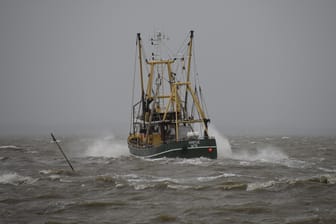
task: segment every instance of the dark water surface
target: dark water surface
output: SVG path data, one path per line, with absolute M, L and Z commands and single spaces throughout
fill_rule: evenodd
M 223 149 L 218 160 L 198 159 L 167 159 L 147 160 L 129 156 L 125 140 L 112 136 L 104 138 L 88 137 L 74 137 L 62 138 L 61 144 L 72 162 L 76 172 L 72 173 L 55 145 L 48 136 L 39 138 L 1 138 L 0 143 L 0 223 L 288 223 L 292 224 L 315 223 L 336 223 L 336 137 L 229 137 L 232 149 L 232 154 L 229 148 Z

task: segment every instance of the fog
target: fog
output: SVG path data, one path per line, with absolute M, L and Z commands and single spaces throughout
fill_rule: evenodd
M 170 49 L 177 49 L 190 30 L 195 30 L 195 48 L 198 71 L 202 82 L 211 122 L 223 133 L 229 135 L 336 135 L 336 1 L 283 0 L 273 1 L 259 0 L 233 1 L 177 1 L 135 1 L 91 1 L 75 0 L 71 1 L 19 0 L 0 0 L 0 135 L 59 132 L 57 133 L 75 133 L 103 131 L 127 133 L 129 127 L 136 33 L 141 32 L 144 40 L 148 40 L 153 31 L 158 29 L 170 36 Z

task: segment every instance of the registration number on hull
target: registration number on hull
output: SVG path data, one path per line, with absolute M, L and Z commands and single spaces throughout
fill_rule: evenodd
M 201 143 L 200 142 L 199 140 L 195 140 L 193 141 L 189 141 L 188 143 L 191 149 L 192 148 L 199 147 L 197 146 Z

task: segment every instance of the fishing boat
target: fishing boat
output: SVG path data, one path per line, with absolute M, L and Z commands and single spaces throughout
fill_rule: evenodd
M 154 36 L 148 39 L 152 50 L 148 58 L 146 53 L 140 33 L 137 34 L 136 43 L 136 61 L 134 69 L 132 103 L 130 129 L 129 135 L 127 140 L 129 149 L 131 154 L 136 156 L 148 158 L 158 158 L 162 157 L 175 158 L 192 158 L 203 157 L 213 159 L 217 159 L 217 150 L 216 139 L 210 135 L 208 126 L 210 121 L 203 96 L 195 61 L 195 52 L 193 48 L 194 36 L 194 31 L 190 31 L 179 50 L 175 54 L 171 54 L 170 50 L 167 46 L 168 37 L 163 32 L 154 32 Z M 137 95 L 137 101 L 135 101 L 135 95 Z

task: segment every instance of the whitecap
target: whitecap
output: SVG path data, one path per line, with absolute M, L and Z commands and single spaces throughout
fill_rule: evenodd
M 334 175 L 324 175 L 327 177 L 329 185 L 330 184 L 336 184 L 336 176 Z
M 270 181 L 265 182 L 261 182 L 249 183 L 247 186 L 246 191 L 253 191 L 263 189 L 269 188 L 274 186 L 276 183 L 276 182 L 272 180 Z
M 243 166 L 250 166 L 251 164 L 251 162 L 247 161 L 240 161 L 239 164 Z
M 309 177 L 305 177 L 287 178 L 283 178 L 279 179 L 278 183 L 280 184 L 283 183 L 290 185 L 294 185 L 300 183 L 304 183 L 315 182 L 325 184 L 335 184 L 336 182 L 336 176 L 334 175 L 327 174 L 323 175 L 317 175 Z
M 232 177 L 239 176 L 239 175 L 231 173 L 224 173 L 219 175 L 213 176 L 201 177 L 197 177 L 197 180 L 201 182 L 206 182 L 211 181 L 222 178 Z
M 194 187 L 187 185 L 178 185 L 170 184 L 166 186 L 168 187 L 167 188 L 175 190 L 186 190 L 191 189 Z
M 27 153 L 34 154 L 40 153 L 38 151 L 34 150 L 30 151 L 27 151 Z
M 23 184 L 31 184 L 35 183 L 38 179 L 35 179 L 31 177 L 27 176 L 22 176 L 14 172 L 15 173 L 7 173 L 0 175 L 0 184 L 9 184 L 17 186 Z
M 135 190 L 142 190 L 146 189 L 150 187 L 149 185 L 141 184 L 134 184 L 136 185 L 131 185 L 133 186 Z
M 318 167 L 318 169 L 323 171 L 326 172 L 331 173 L 335 173 L 336 171 L 336 169 L 331 169 L 320 167 Z
M 49 176 L 50 180 L 54 180 L 52 181 L 56 180 L 60 180 L 61 176 L 59 175 L 54 174 Z
M 45 175 L 53 173 L 53 170 L 43 170 L 39 171 L 40 174 L 44 174 Z
M 75 173 L 69 170 L 59 169 L 49 169 L 45 170 L 40 170 L 39 173 L 45 175 L 53 174 L 62 175 L 66 175 L 71 176 L 75 174 Z
M 20 149 L 20 148 L 14 145 L 2 145 L 4 146 L 0 146 L 0 149 Z
M 127 179 L 137 179 L 140 177 L 136 174 L 127 174 L 123 175 L 117 175 L 117 177 L 123 177 L 121 178 L 125 177 Z
M 180 164 L 185 165 L 183 164 L 190 165 L 206 165 L 210 162 L 212 162 L 212 160 L 208 158 L 205 158 L 201 157 L 201 158 L 185 159 L 177 159 L 175 160 L 175 164 Z

